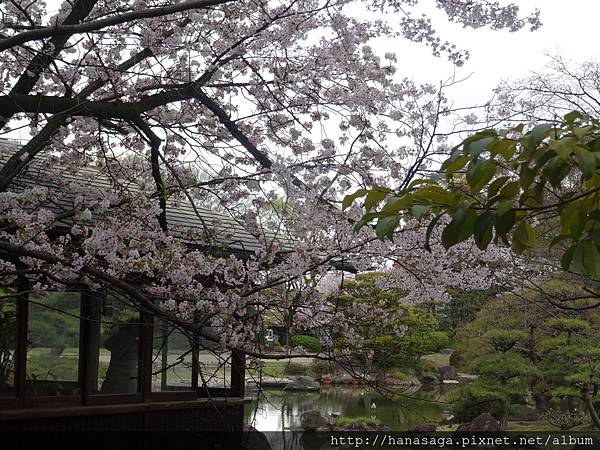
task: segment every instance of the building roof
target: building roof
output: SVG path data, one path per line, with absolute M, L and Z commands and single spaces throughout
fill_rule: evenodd
M 208 230 L 210 235 L 208 242 L 200 246 L 207 246 L 227 252 L 240 253 L 255 252 L 261 249 L 262 245 L 256 237 L 246 230 L 242 221 L 222 212 L 200 205 L 192 205 L 187 198 L 181 198 L 176 201 L 168 200 L 166 209 L 167 221 L 174 234 L 185 239 L 187 230 L 201 231 Z M 13 181 L 11 187 L 15 192 L 37 186 L 45 186 L 52 192 L 64 192 L 59 182 L 54 182 L 47 176 L 50 158 L 46 157 L 36 158 L 18 178 Z M 61 183 L 75 182 L 79 185 L 87 185 L 92 192 L 95 188 L 99 195 L 116 187 L 104 170 L 91 167 L 86 167 L 75 173 L 66 170 L 60 174 Z M 44 206 L 56 213 L 67 211 L 73 208 L 74 199 L 59 195 L 54 198 L 50 195 L 52 201 Z M 0 165 L 5 164 L 10 155 L 20 149 L 20 143 L 14 140 L 0 139 Z M 266 237 L 270 240 L 274 240 L 285 249 L 291 249 L 293 244 L 291 238 L 278 234 L 266 232 Z M 125 188 L 130 194 L 142 193 L 140 189 L 132 185 Z M 69 220 L 64 220 L 66 226 Z

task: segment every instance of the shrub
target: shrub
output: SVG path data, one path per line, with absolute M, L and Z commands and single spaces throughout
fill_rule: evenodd
M 378 419 L 364 416 L 355 417 L 341 416 L 336 418 L 336 425 L 340 427 L 344 427 L 352 424 L 357 423 L 361 424 L 365 428 L 376 425 L 380 425 L 381 422 Z
M 321 376 L 332 372 L 332 367 L 330 362 L 328 361 L 321 360 L 317 359 L 313 359 L 311 368 L 313 372 L 316 377 L 321 377 Z
M 284 372 L 288 375 L 306 375 L 308 371 L 308 367 L 300 363 L 291 361 L 285 366 Z
M 273 345 L 273 350 L 276 352 L 280 352 L 282 351 L 282 347 L 280 343 L 277 341 L 275 341 Z
M 306 335 L 296 335 L 292 337 L 292 345 L 296 347 L 299 346 L 303 348 L 309 352 L 319 352 L 321 349 L 321 345 L 320 341 L 316 338 L 312 336 Z

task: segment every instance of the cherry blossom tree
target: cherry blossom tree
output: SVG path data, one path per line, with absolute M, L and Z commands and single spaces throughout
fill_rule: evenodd
M 485 262 L 499 256 L 466 248 L 453 254 L 426 252 L 419 248 L 426 231 L 415 222 L 396 232 L 393 245 L 380 243 L 373 229 L 352 230 L 362 210 L 357 206 L 342 212 L 341 199 L 350 188 L 386 185 L 405 187 L 447 151 L 440 120 L 449 110 L 442 88 L 419 84 L 398 74 L 399 56 L 373 47 L 375 38 L 404 39 L 423 43 L 434 54 L 462 65 L 469 53 L 438 36 L 429 17 L 417 15 L 418 0 L 186 0 L 74 0 L 55 5 L 45 1 L 11 0 L 0 3 L 0 133 L 10 138 L 18 129 L 31 137 L 15 147 L 6 140 L 0 166 L 0 279 L 3 286 L 30 291 L 42 291 L 74 285 L 114 291 L 156 315 L 225 345 L 254 355 L 262 352 L 253 344 L 264 313 L 287 306 L 276 303 L 268 292 L 302 281 L 294 307 L 304 314 L 295 314 L 295 327 L 304 328 L 320 323 L 353 338 L 352 326 L 322 301 L 317 281 L 335 265 L 358 270 L 391 265 L 395 283 L 401 283 L 413 300 L 444 297 L 448 285 L 485 285 L 491 274 Z M 513 31 L 540 26 L 538 11 L 523 16 L 516 5 L 485 1 L 437 0 L 436 5 L 452 21 L 470 28 L 488 27 Z M 252 251 L 238 253 L 223 243 L 242 231 L 258 243 Z M 193 209 L 196 227 L 174 223 L 168 211 L 180 204 Z M 225 237 L 209 210 L 235 223 L 233 236 Z M 361 316 L 382 312 L 360 304 Z

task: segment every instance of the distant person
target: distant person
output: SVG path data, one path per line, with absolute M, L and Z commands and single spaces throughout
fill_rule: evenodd
M 102 385 L 100 392 L 105 394 L 122 393 L 137 393 L 138 379 L 139 341 L 140 327 L 136 319 L 132 318 L 127 322 L 113 335 L 106 340 L 105 347 L 111 352 L 111 356 L 105 379 Z

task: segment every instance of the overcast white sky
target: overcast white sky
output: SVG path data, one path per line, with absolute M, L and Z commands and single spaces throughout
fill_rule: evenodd
M 399 56 L 399 73 L 413 77 L 417 81 L 438 82 L 449 78 L 456 71 L 457 80 L 473 73 L 468 81 L 447 92 L 459 106 L 476 105 L 488 99 L 492 90 L 501 79 L 525 77 L 530 71 L 542 69 L 549 59 L 544 54 L 560 55 L 575 62 L 597 59 L 600 54 L 598 43 L 598 19 L 600 15 L 600 0 L 511 0 L 520 6 L 522 15 L 528 14 L 536 8 L 540 9 L 543 26 L 535 32 L 523 31 L 513 33 L 501 31 L 464 29 L 460 25 L 448 23 L 443 13 L 435 8 L 435 0 L 421 0 L 421 6 L 434 20 L 434 24 L 442 39 L 454 42 L 459 48 L 468 49 L 472 57 L 462 68 L 456 68 L 442 57 L 433 57 L 423 45 L 398 41 L 388 44 Z M 47 0 L 48 12 L 53 14 L 63 0 Z M 503 4 L 509 4 L 509 0 L 499 0 Z
M 413 76 L 415 80 L 437 83 L 450 77 L 456 69 L 457 80 L 473 73 L 469 80 L 447 92 L 457 106 L 466 106 L 482 103 L 491 96 L 491 90 L 498 85 L 499 81 L 506 78 L 522 78 L 534 71 L 540 71 L 549 60 L 546 54 L 561 55 L 567 60 L 581 62 L 599 58 L 600 54 L 598 32 L 600 28 L 597 21 L 600 16 L 600 0 L 516 0 L 523 14 L 529 13 L 536 8 L 540 9 L 543 26 L 535 32 L 525 30 L 514 33 L 484 29 L 475 30 L 463 29 L 460 25 L 448 23 L 441 11 L 435 12 L 434 0 L 423 1 L 434 20 L 434 24 L 442 39 L 454 42 L 458 47 L 469 50 L 471 57 L 463 67 L 457 68 L 442 58 L 435 58 L 418 44 L 401 44 L 395 48 L 399 58 L 399 71 Z

